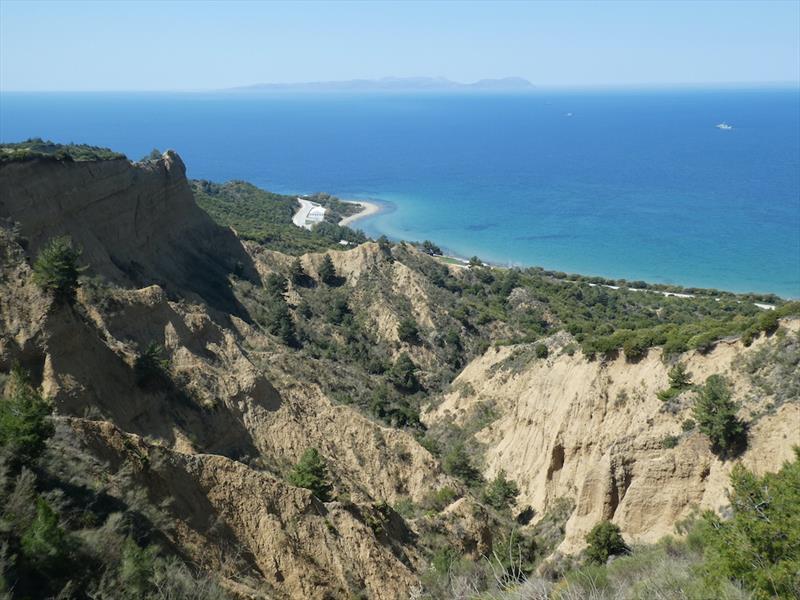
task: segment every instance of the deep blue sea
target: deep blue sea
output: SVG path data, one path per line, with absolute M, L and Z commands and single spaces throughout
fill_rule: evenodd
M 371 234 L 416 240 L 431 239 L 453 252 L 503 264 L 532 265 L 585 274 L 800 297 L 800 89 L 764 89 L 549 91 L 512 95 L 265 95 L 188 93 L 40 94 L 7 93 L 0 96 L 0 140 L 15 141 L 35 136 L 62 142 L 76 141 L 111 147 L 137 159 L 155 147 L 176 149 L 185 160 L 191 177 L 222 181 L 242 178 L 270 190 L 287 193 L 330 192 L 345 198 L 375 198 L 388 202 L 391 210 L 357 224 Z M 729 132 L 714 127 L 723 120 L 734 127 Z

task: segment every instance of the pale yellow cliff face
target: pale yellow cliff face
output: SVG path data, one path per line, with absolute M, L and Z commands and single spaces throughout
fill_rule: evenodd
M 584 536 L 600 519 L 612 519 L 632 542 L 652 542 L 674 531 L 675 523 L 697 509 L 719 510 L 725 506 L 729 472 L 734 461 L 722 461 L 710 452 L 707 438 L 695 430 L 682 436 L 681 421 L 691 417 L 691 391 L 682 394 L 676 414 L 668 412 L 655 393 L 668 387 L 667 369 L 657 348 L 635 365 L 621 357 L 609 362 L 588 361 L 579 353 L 531 361 L 516 374 L 496 367 L 516 350 L 512 347 L 492 349 L 468 365 L 453 384 L 459 390 L 468 382 L 475 394 L 450 393 L 438 407 L 424 417 L 429 424 L 446 417 L 464 415 L 476 401 L 493 401 L 500 417 L 477 435 L 486 446 L 486 475 L 491 476 L 503 468 L 522 488 L 518 506 L 531 505 L 539 516 L 559 497 L 566 496 L 575 500 L 576 508 L 568 523 L 562 551 L 571 553 L 584 547 Z M 800 399 L 793 399 L 774 412 L 761 417 L 751 429 L 749 447 L 739 460 L 757 472 L 774 471 L 791 458 L 792 446 L 800 443 Z M 751 385 L 733 365 L 738 355 L 752 353 L 769 341 L 762 337 L 748 349 L 738 342 L 721 343 L 707 355 L 692 352 L 683 357 L 695 382 L 703 382 L 710 374 L 725 374 L 734 382 L 735 398 L 744 403 L 741 413 L 744 418 L 770 401 L 769 397 L 750 398 Z M 667 435 L 681 435 L 677 448 L 663 449 L 660 441 Z M 783 322 L 790 331 L 800 330 L 800 321 Z
M 54 404 L 60 431 L 72 431 L 78 443 L 113 469 L 132 469 L 153 503 L 172 497 L 173 543 L 189 558 L 222 574 L 243 598 L 251 595 L 229 555 L 241 556 L 256 578 L 275 591 L 270 597 L 344 597 L 362 588 L 379 599 L 405 599 L 418 584 L 417 574 L 427 568 L 412 537 L 393 533 L 391 540 L 379 539 L 367 523 L 377 502 L 422 501 L 434 489 L 459 485 L 443 473 L 436 459 L 408 433 L 377 424 L 349 406 L 335 404 L 313 379 L 315 365 L 247 323 L 236 311 L 226 265 L 208 262 L 208 255 L 239 263 L 254 281 L 295 259 L 242 242 L 230 231 L 216 226 L 193 202 L 179 158 L 168 155 L 156 163 L 11 164 L 0 171 L 0 216 L 22 221 L 25 250 L 4 220 L 0 225 L 0 370 L 18 361 L 33 372 Z M 500 366 L 517 348 L 490 349 L 466 367 L 440 405 L 425 417 L 431 423 L 450 415 L 462 419 L 479 400 L 493 403 L 500 417 L 478 434 L 486 448 L 486 476 L 503 469 L 521 486 L 520 507 L 530 504 L 541 516 L 558 497 L 569 496 L 576 504 L 561 550 L 580 550 L 585 533 L 601 518 L 613 518 L 631 541 L 655 541 L 695 508 L 722 508 L 731 464 L 711 455 L 706 438 L 697 432 L 682 436 L 676 449 L 662 449 L 662 438 L 681 433 L 681 422 L 689 416 L 690 394 L 684 395 L 675 414 L 665 412 L 656 392 L 667 387 L 667 370 L 657 349 L 635 365 L 619 359 L 606 363 L 556 354 L 570 337 L 560 333 L 551 340 L 551 359 L 522 362 L 516 375 Z M 430 349 L 398 343 L 399 316 L 389 301 L 400 299 L 424 328 L 432 328 L 446 310 L 427 295 L 422 275 L 398 262 L 388 263 L 376 244 L 368 243 L 351 250 L 330 253 L 337 271 L 352 288 L 352 304 L 391 353 L 411 352 L 416 365 L 434 364 Z M 114 284 L 103 310 L 80 288 L 77 309 L 55 308 L 31 282 L 29 260 L 48 238 L 67 232 L 84 249 L 83 262 Z M 750 446 L 740 460 L 758 472 L 776 470 L 800 441 L 800 398 L 759 419 L 750 432 Z M 696 383 L 717 372 L 731 376 L 745 417 L 771 400 L 750 397 L 751 384 L 732 366 L 738 354 L 749 354 L 768 341 L 761 337 L 749 350 L 738 343 L 721 343 L 710 354 L 684 356 Z M 353 501 L 321 504 L 280 478 L 308 447 L 317 447 L 329 463 L 338 492 Z M 438 516 L 451 543 L 475 557 L 490 550 L 491 534 L 469 498 L 455 502 Z M 137 354 L 152 341 L 165 347 L 172 376 L 190 397 L 175 399 L 138 388 L 133 368 Z M 312 253 L 301 258 L 305 272 L 315 275 L 324 255 Z M 516 306 L 536 302 L 521 292 L 511 295 Z M 800 321 L 783 324 L 796 332 Z

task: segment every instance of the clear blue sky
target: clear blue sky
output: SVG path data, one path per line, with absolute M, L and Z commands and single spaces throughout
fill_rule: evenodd
M 506 76 L 523 76 L 538 85 L 592 85 L 747 82 L 797 82 L 800 78 L 800 0 L 741 2 L 637 2 L 389 3 L 147 2 L 48 2 L 0 0 L 0 90 L 164 90 L 213 89 L 263 82 L 290 82 L 428 75 L 463 81 Z

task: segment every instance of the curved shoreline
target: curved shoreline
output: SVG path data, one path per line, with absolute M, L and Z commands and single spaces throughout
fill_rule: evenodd
M 339 221 L 339 226 L 347 226 L 357 221 L 381 212 L 381 207 L 377 204 L 372 202 L 359 200 L 341 200 L 346 203 L 358 205 L 362 207 L 361 211 L 353 215 L 346 217 Z

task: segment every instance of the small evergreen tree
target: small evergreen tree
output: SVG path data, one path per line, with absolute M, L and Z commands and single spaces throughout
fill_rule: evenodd
M 287 285 L 286 278 L 277 273 L 271 273 L 266 277 L 264 288 L 267 295 L 272 299 L 277 299 L 282 300 L 284 295 L 287 291 Z
M 81 270 L 78 263 L 81 252 L 73 247 L 69 237 L 57 237 L 48 242 L 39 252 L 33 266 L 33 280 L 41 289 L 52 294 L 57 303 L 69 304 L 75 300 L 75 292 L 78 286 L 78 277 Z
M 610 556 L 614 555 L 627 554 L 630 550 L 621 535 L 620 527 L 608 521 L 601 521 L 587 534 L 586 539 L 588 546 L 586 551 L 587 559 L 591 562 L 598 564 L 605 564 Z
M 482 496 L 482 500 L 499 511 L 507 510 L 520 493 L 519 486 L 512 480 L 507 479 L 505 471 L 501 469 L 493 480 L 487 484 L 483 491 Z
M 737 450 L 746 440 L 746 431 L 744 423 L 736 416 L 738 406 L 731 400 L 731 394 L 727 380 L 721 375 L 711 375 L 697 394 L 693 410 L 693 416 L 701 432 L 708 436 L 712 444 L 712 451 L 724 454 Z
M 47 441 L 55 431 L 49 417 L 52 409 L 50 405 L 33 387 L 20 369 L 15 368 L 6 387 L 7 395 L 0 400 L 0 447 L 14 462 L 32 466 L 44 450 Z
M 407 353 L 402 353 L 387 374 L 388 379 L 395 387 L 404 392 L 413 393 L 419 390 L 420 385 L 415 372 L 417 367 Z
M 411 318 L 404 318 L 399 322 L 397 330 L 398 336 L 401 341 L 414 345 L 420 343 L 419 330 L 417 323 Z
M 319 271 L 320 280 L 327 285 L 334 286 L 340 282 L 330 255 L 326 254 L 322 261 Z
M 150 152 L 141 159 L 141 161 L 155 161 L 159 160 L 162 156 L 162 152 L 157 148 L 153 148 Z
M 295 325 L 286 302 L 282 299 L 273 301 L 268 312 L 268 321 L 266 325 L 267 331 L 271 334 L 279 337 L 284 344 L 291 347 L 296 347 L 298 343 Z
M 64 570 L 67 566 L 69 551 L 69 543 L 66 533 L 59 525 L 58 516 L 44 499 L 38 498 L 36 502 L 36 516 L 21 538 L 21 547 L 25 561 L 36 569 L 47 574 L 55 575 Z
M 691 386 L 691 373 L 689 373 L 684 363 L 678 362 L 668 371 L 668 376 L 671 388 L 679 390 L 684 390 Z
M 388 238 L 383 234 L 377 241 L 380 251 L 389 262 L 394 262 L 394 258 L 392 254 L 392 245 Z
M 288 482 L 295 486 L 311 490 L 314 495 L 322 502 L 330 501 L 331 498 L 332 486 L 329 479 L 326 462 L 315 448 L 309 448 L 302 456 L 300 460 L 292 470 L 288 477 Z
M 293 285 L 298 286 L 303 286 L 307 285 L 308 277 L 299 258 L 296 258 L 290 266 L 289 273 L 289 278 Z
M 143 389 L 151 391 L 162 390 L 168 388 L 170 383 L 169 370 L 169 361 L 165 356 L 165 351 L 162 346 L 154 342 L 150 342 L 143 351 L 137 357 L 134 364 L 134 371 L 137 385 Z

